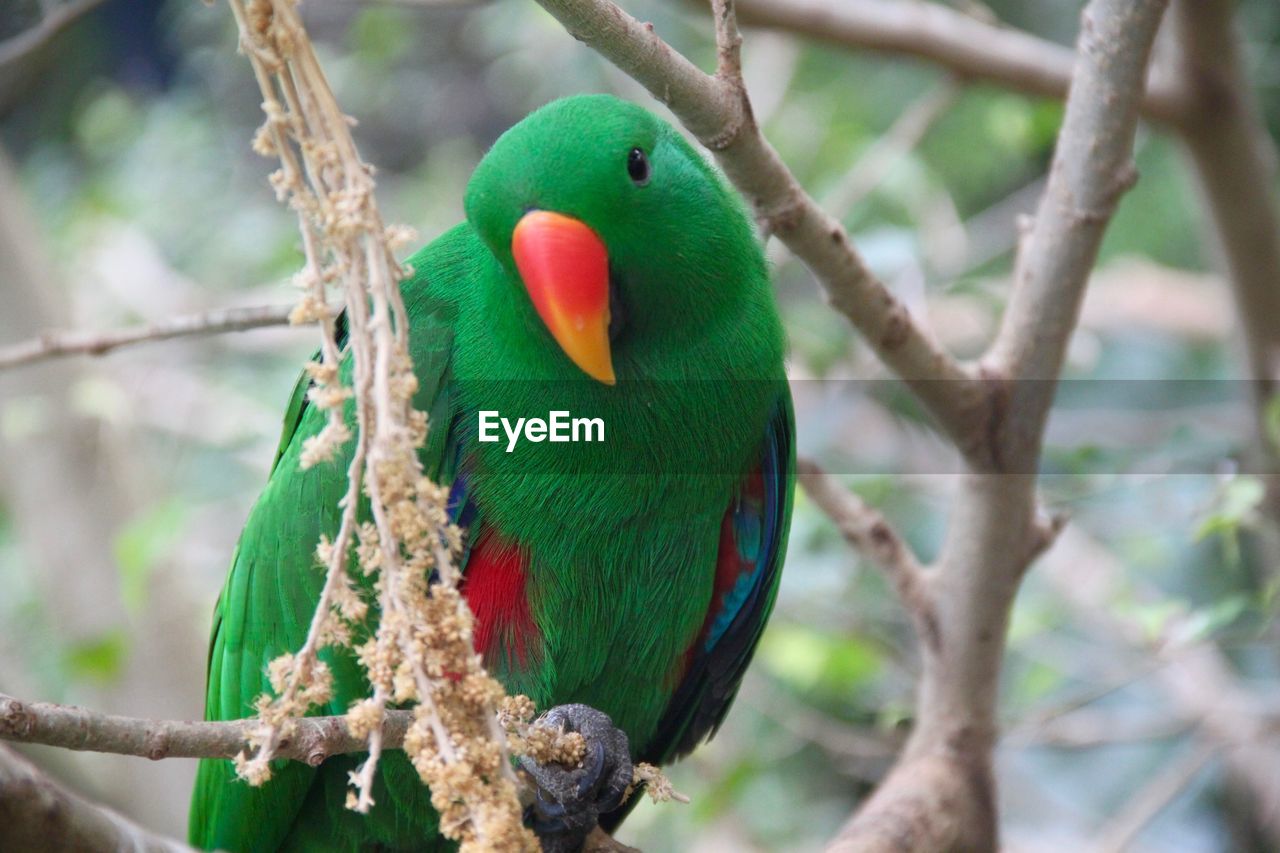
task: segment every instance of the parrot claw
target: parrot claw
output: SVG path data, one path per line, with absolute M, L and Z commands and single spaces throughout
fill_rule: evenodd
M 564 731 L 581 733 L 586 741 L 587 753 L 579 767 L 570 767 L 554 764 L 541 765 L 526 757 L 520 759 L 520 767 L 531 776 L 537 787 L 536 800 L 526 811 L 526 821 L 539 836 L 545 853 L 568 853 L 580 850 L 588 834 L 596 827 L 599 817 L 621 805 L 633 778 L 628 738 L 607 715 L 587 705 L 569 704 L 554 707 L 544 715 L 543 723 L 559 727 Z

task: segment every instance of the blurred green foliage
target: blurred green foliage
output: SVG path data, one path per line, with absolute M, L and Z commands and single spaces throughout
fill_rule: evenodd
M 109 681 L 119 676 L 122 670 L 125 657 L 128 653 L 128 643 L 122 632 L 113 631 L 95 640 L 83 641 L 70 645 L 64 652 L 63 663 L 64 677 L 73 680 L 84 680 L 92 682 Z

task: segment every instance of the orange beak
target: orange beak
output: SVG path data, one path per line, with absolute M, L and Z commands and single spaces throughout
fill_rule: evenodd
M 564 353 L 586 374 L 607 385 L 615 384 L 608 333 L 610 320 L 608 256 L 604 244 L 591 228 L 577 219 L 550 211 L 534 210 L 524 215 L 517 224 L 512 237 L 512 251 L 517 268 L 538 314 Z

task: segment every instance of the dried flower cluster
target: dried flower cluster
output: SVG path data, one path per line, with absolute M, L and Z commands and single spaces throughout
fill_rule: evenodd
M 673 801 L 687 804 L 691 801 L 688 796 L 676 791 L 670 779 L 655 765 L 643 762 L 639 762 L 634 766 L 632 787 L 628 789 L 625 799 L 629 799 L 636 785 L 644 784 L 646 792 L 655 803 L 668 802 Z
M 586 743 L 583 736 L 576 732 L 565 732 L 555 727 L 541 724 L 534 720 L 536 710 L 532 701 L 526 696 L 504 697 L 498 707 L 498 719 L 507 736 L 507 741 L 513 753 L 526 756 L 541 764 L 555 763 L 570 767 L 579 765 L 586 756 Z
M 353 734 L 367 739 L 370 758 L 353 774 L 348 806 L 362 812 L 372 807 L 372 784 L 382 747 L 382 720 L 389 703 L 412 703 L 415 717 L 404 746 L 442 817 L 442 833 L 469 846 L 503 850 L 537 849 L 537 839 L 522 826 L 517 784 L 495 708 L 506 698 L 501 685 L 484 671 L 472 645 L 472 614 L 457 588 L 456 558 L 462 537 L 446 513 L 447 492 L 424 476 L 416 453 L 426 439 L 427 417 L 411 406 L 417 383 L 407 349 L 408 322 L 398 285 L 404 275 L 390 251 L 413 236 L 405 228 L 384 227 L 374 202 L 371 169 L 360 161 L 348 129 L 350 120 L 339 111 L 291 0 L 229 0 L 263 96 L 266 121 L 254 139 L 254 150 L 281 162 L 270 183 L 299 215 L 307 264 L 296 280 L 304 293 L 290 320 L 322 325 L 321 360 L 308 366 L 311 404 L 329 414 L 325 428 L 305 443 L 301 463 L 305 467 L 332 460 L 353 438 L 349 424 L 350 402 L 354 402 L 356 431 L 339 529 L 333 540 L 322 539 L 316 552 L 327 573 L 317 610 L 301 650 L 273 661 L 268 672 L 275 697 L 261 696 L 256 705 L 262 724 L 251 741 L 254 754 L 237 758 L 238 773 L 255 785 L 270 777 L 269 763 L 297 717 L 331 697 L 331 676 L 316 654 L 327 646 L 352 646 L 354 629 L 366 621 L 370 604 L 349 568 L 351 553 L 371 584 L 380 615 L 376 634 L 353 650 L 368 673 L 373 695 L 353 705 L 346 719 Z M 343 290 L 352 367 L 351 384 L 346 386 L 327 299 L 329 287 Z M 573 757 L 556 739 L 535 735 L 520 742 L 548 756 Z M 515 729 L 528 733 L 532 704 L 515 708 L 527 712 Z M 365 496 L 373 521 L 359 521 L 356 511 Z

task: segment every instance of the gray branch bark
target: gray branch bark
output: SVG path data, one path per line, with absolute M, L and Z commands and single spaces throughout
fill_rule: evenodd
M 963 79 L 992 83 L 1024 93 L 1060 99 L 1065 97 L 1071 81 L 1075 58 L 1071 49 L 1009 27 L 996 25 L 936 3 L 898 0 L 846 0 L 837 4 L 819 0 L 739 0 L 739 14 L 743 23 L 802 34 L 831 44 L 919 58 L 944 67 Z M 1169 124 L 1178 124 L 1189 109 L 1183 90 L 1164 78 L 1151 78 L 1139 106 L 1145 116 Z
M 192 853 L 191 848 L 182 843 L 153 834 L 108 808 L 93 803 L 55 783 L 13 750 L 0 744 L 0 821 L 5 849 L 16 851 L 66 850 L 87 853 L 117 853 L 122 850 L 137 853 Z
M 1280 262 L 1280 216 L 1273 190 L 1276 174 L 1276 152 L 1268 136 L 1244 75 L 1232 14 L 1235 4 L 1229 0 L 1184 0 L 1175 4 L 1174 29 L 1178 51 L 1178 73 L 1192 95 L 1194 110 L 1182 128 L 1185 141 L 1240 308 L 1240 318 L 1246 337 L 1250 364 L 1264 394 L 1270 396 L 1280 379 Z
M 146 719 L 106 714 L 79 707 L 49 703 L 26 703 L 0 693 L 0 740 L 40 744 L 69 749 L 135 756 L 156 760 L 167 758 L 233 758 L 246 750 L 247 739 L 262 723 L 255 719 L 219 722 L 199 722 Z M 367 741 L 350 735 L 343 716 L 301 718 L 276 752 L 277 757 L 301 761 L 317 766 L 330 756 L 367 750 Z M 384 746 L 389 749 L 400 748 L 413 715 L 408 711 L 389 711 L 383 725 Z
M 1123 566 L 1106 550 L 1078 530 L 1067 531 L 1060 551 L 1045 558 L 1045 577 L 1063 600 L 1076 609 L 1091 631 L 1117 637 L 1125 645 L 1139 650 L 1157 663 L 1152 672 L 1155 681 L 1168 697 L 1169 707 L 1198 729 L 1199 736 L 1220 749 L 1229 782 L 1241 789 L 1252 802 L 1259 827 L 1272 845 L 1280 848 L 1280 741 L 1276 737 L 1275 708 L 1270 708 L 1241 681 L 1228 658 L 1208 640 L 1198 639 L 1182 643 L 1152 638 L 1149 627 L 1109 606 L 1127 585 Z
M 1272 573 L 1280 572 L 1280 545 L 1275 527 L 1280 524 L 1280 451 L 1268 434 L 1265 409 L 1280 389 L 1280 236 L 1280 201 L 1276 194 L 1276 150 L 1264 126 L 1244 72 L 1239 39 L 1232 20 L 1235 3 L 1230 0 L 1182 0 L 1174 4 L 1173 24 L 1177 76 L 1190 96 L 1191 111 L 1179 126 L 1208 216 L 1208 226 L 1230 283 L 1243 335 L 1246 362 L 1253 382 L 1259 454 L 1267 471 L 1267 511 L 1273 525 L 1265 542 Z
M 927 588 L 927 579 L 915 553 L 880 512 L 862 502 L 859 497 L 841 486 L 812 460 L 797 459 L 797 478 L 807 494 L 823 512 L 835 522 L 843 537 L 852 547 L 868 556 L 885 574 L 893 585 L 898 598 L 912 620 L 916 634 L 925 645 L 937 652 L 940 641 L 935 606 Z
M 129 328 L 101 331 L 50 330 L 23 342 L 0 346 L 0 370 L 73 355 L 101 356 L 126 346 L 184 337 L 220 334 L 288 324 L 293 306 L 256 306 L 243 308 L 235 307 L 211 312 L 172 317 L 152 323 Z
M 941 639 L 937 653 L 922 645 L 924 665 L 917 704 L 918 721 L 901 759 L 884 783 L 837 837 L 832 850 L 994 849 L 997 845 L 995 793 L 989 760 L 997 734 L 995 705 L 1008 616 L 1025 569 L 1056 533 L 1057 523 L 1037 517 L 1034 473 L 1054 388 L 1104 230 L 1119 199 L 1136 177 L 1130 158 L 1150 52 L 1166 3 L 1162 0 L 1093 0 L 1084 11 L 1075 71 L 1051 173 L 1031 230 L 1020 246 L 1013 293 L 997 340 L 983 361 L 984 371 L 1003 385 L 1001 412 L 991 431 L 993 471 L 972 468 L 962 478 L 940 563 L 929 578 Z
M 37 25 L 0 42 L 0 72 L 5 74 L 14 73 L 16 66 L 49 43 L 52 39 L 84 15 L 101 5 L 104 0 L 70 0 L 56 6 L 44 15 Z

